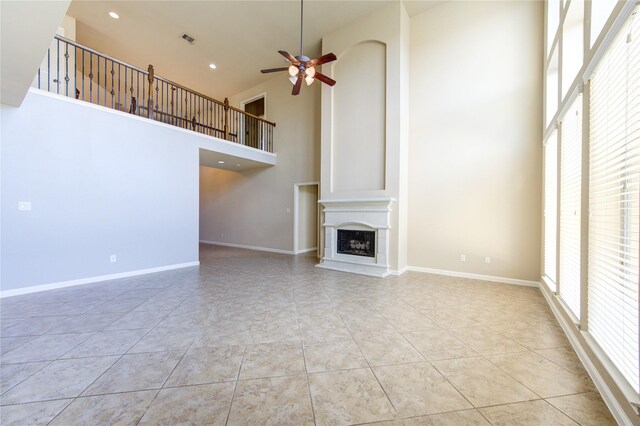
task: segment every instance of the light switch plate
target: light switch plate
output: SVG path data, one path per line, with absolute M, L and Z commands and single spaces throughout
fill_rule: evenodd
M 24 202 L 18 202 L 18 210 L 21 211 L 31 211 L 32 207 L 32 206 L 31 202 L 26 202 L 22 201 Z

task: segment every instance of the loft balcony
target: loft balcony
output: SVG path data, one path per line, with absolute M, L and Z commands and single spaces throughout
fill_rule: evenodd
M 274 152 L 274 132 L 276 124 L 230 105 L 228 99 L 220 101 L 157 75 L 152 65 L 144 70 L 82 45 L 72 40 L 56 35 L 32 83 L 32 87 L 49 92 L 179 128 L 206 136 L 206 140 L 201 145 L 200 160 L 203 165 L 220 168 L 221 162 L 232 163 L 242 159 L 243 169 L 275 165 L 276 159 Z

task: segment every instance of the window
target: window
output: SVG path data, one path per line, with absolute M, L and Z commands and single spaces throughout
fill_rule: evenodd
M 556 48 L 554 51 L 547 69 L 546 88 L 546 122 L 548 126 L 558 110 L 558 91 L 559 85 L 558 62 L 558 51 Z
M 544 171 L 545 177 L 544 200 L 544 274 L 547 279 L 548 283 L 552 286 L 551 290 L 555 292 L 555 286 L 557 278 L 556 255 L 557 247 L 556 249 L 557 240 L 556 236 L 557 222 L 557 132 L 554 131 L 545 144 L 544 151 Z
M 546 34 L 547 40 L 547 54 L 549 54 L 551 50 L 555 36 L 556 36 L 559 24 L 560 4 L 560 0 L 547 0 L 547 30 Z
M 589 332 L 636 392 L 639 392 L 638 314 L 640 190 L 640 21 L 633 15 L 617 36 L 600 61 L 591 78 L 591 101 L 589 189 L 590 216 L 589 221 L 588 297 Z
M 581 276 L 580 271 L 581 197 L 582 138 L 582 96 L 579 95 L 568 111 L 561 124 L 560 153 L 560 227 L 559 262 L 559 294 L 576 318 L 580 319 L 580 280 Z
M 616 5 L 617 0 L 598 0 L 591 2 L 591 47 L 594 44 L 601 32 L 605 24 Z
M 586 2 L 582 0 L 561 1 L 547 0 L 547 56 L 545 62 L 545 100 L 544 206 L 543 279 L 556 294 L 554 303 L 578 322 L 574 332 L 581 331 L 587 337 L 586 344 L 616 384 L 616 394 L 636 404 L 640 400 L 640 329 L 639 316 L 640 270 L 640 7 L 637 2 L 602 0 Z M 590 81 L 584 86 L 586 99 L 579 94 L 583 77 Z
M 567 95 L 584 62 L 583 24 L 584 16 L 584 0 L 572 0 L 568 7 L 568 10 L 563 24 L 562 47 L 562 92 L 563 98 Z

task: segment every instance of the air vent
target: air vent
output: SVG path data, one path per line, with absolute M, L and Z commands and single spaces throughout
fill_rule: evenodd
M 182 33 L 180 37 L 181 38 L 188 42 L 188 43 L 193 44 L 195 40 L 195 38 L 186 33 Z

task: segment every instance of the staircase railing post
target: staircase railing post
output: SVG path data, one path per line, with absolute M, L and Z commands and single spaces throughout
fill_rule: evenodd
M 224 118 L 223 116 L 224 123 L 224 138 L 225 140 L 229 140 L 229 102 L 228 98 L 224 98 Z
M 149 81 L 148 90 L 148 102 L 147 106 L 148 118 L 153 119 L 153 107 L 154 109 L 153 100 L 153 91 L 154 71 L 154 67 L 150 64 L 148 67 L 148 83 Z

